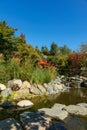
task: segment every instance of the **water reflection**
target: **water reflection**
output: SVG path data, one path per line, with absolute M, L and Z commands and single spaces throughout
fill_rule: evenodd
M 71 104 L 75 104 L 83 102 L 87 102 L 87 89 L 83 88 L 71 88 L 73 89 L 68 89 L 68 91 L 61 93 L 60 96 L 57 97 L 56 100 L 57 103 L 60 103 L 68 105 Z
M 65 125 L 67 129 L 68 130 L 87 130 L 87 120 L 83 119 L 84 118 L 79 118 L 74 116 L 70 116 L 64 120 Z
M 39 108 L 48 107 L 52 107 L 55 103 L 59 103 L 67 105 L 80 103 L 85 102 L 86 104 L 87 100 L 87 88 L 72 88 L 70 89 L 71 88 L 67 89 L 68 90 L 64 92 L 59 94 L 46 96 L 42 97 L 38 97 L 34 99 L 32 99 L 32 102 L 35 104 L 32 109 L 34 109 L 34 110 Z

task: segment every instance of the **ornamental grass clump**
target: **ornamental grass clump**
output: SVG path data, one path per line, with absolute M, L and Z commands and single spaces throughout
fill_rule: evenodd
M 57 73 L 55 72 L 57 72 L 55 68 L 48 67 L 50 68 L 43 68 L 45 69 L 40 68 L 33 70 L 31 78 L 32 83 L 42 84 L 47 83 L 48 83 L 52 80 L 55 79 L 56 75 L 57 77 Z

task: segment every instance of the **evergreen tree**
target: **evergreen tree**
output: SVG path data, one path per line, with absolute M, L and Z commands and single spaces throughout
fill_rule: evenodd
M 59 48 L 56 43 L 53 42 L 51 45 L 50 54 L 53 55 L 53 56 L 58 54 L 59 52 Z

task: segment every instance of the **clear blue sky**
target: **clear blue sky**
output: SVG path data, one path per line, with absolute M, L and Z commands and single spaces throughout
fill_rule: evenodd
M 79 47 L 81 42 L 87 42 L 87 0 L 1 0 L 0 3 L 0 21 L 5 20 L 6 20 L 8 25 L 18 29 L 16 35 L 21 35 L 19 34 L 24 33 L 26 37 L 27 43 L 29 43 L 35 46 L 42 47 L 40 46 L 46 45 L 48 48 L 52 42 L 54 42 L 58 44 L 59 46 L 63 46 L 65 44 L 70 48 L 74 50 L 77 50 Z

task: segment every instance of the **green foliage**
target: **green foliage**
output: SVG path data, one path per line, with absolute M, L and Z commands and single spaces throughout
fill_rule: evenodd
M 10 76 L 9 76 L 7 68 L 5 62 L 1 61 L 0 62 L 0 82 L 2 83 L 6 83 L 10 78 Z
M 20 68 L 20 79 L 22 79 L 22 81 L 26 80 L 30 82 L 32 82 L 31 79 L 33 69 L 34 69 L 32 64 L 28 63 L 30 64 L 23 64 Z
M 50 52 L 51 56 L 52 54 L 53 56 L 58 54 L 59 52 L 59 48 L 56 43 L 53 42 L 51 45 Z
M 5 21 L 1 21 L 3 22 L 0 22 L 0 53 L 2 53 L 3 54 L 5 59 L 7 60 L 7 59 L 11 58 L 11 54 L 13 50 L 14 52 L 16 49 L 16 39 L 14 35 L 14 34 L 16 30 L 16 29 L 11 28 L 13 27 L 8 26 L 6 22 Z
M 10 75 L 10 79 L 13 79 L 20 78 L 20 62 L 18 58 L 13 58 L 10 60 L 11 61 L 7 63 L 7 67 L 9 75 Z
M 56 75 L 57 75 L 56 70 L 55 68 L 47 68 L 43 69 L 40 68 L 36 69 L 33 71 L 31 79 L 33 83 L 37 83 L 41 84 L 50 82 L 51 80 L 55 79 Z
M 65 45 L 62 47 L 60 47 L 60 54 L 64 55 L 68 55 L 73 52 L 72 51 L 71 49 L 70 49 Z
M 46 46 L 42 46 L 41 51 L 41 53 L 47 56 L 50 54 L 50 53 L 47 47 Z
M 58 68 L 66 68 L 68 65 L 68 56 L 66 55 L 60 55 L 57 57 L 57 61 L 56 61 L 58 66 L 60 67 Z
M 7 72 L 7 69 L 6 69 L 4 64 L 2 63 L 0 63 L 0 82 L 2 83 L 6 83 L 7 79 L 9 79 L 9 76 Z
M 80 48 L 80 52 L 82 53 L 87 54 L 87 43 L 81 43 Z
M 33 64 L 34 64 L 38 62 L 41 58 L 41 57 L 38 51 L 32 47 L 32 46 L 28 44 L 22 44 L 24 43 L 20 44 L 17 46 L 18 50 L 18 54 L 17 54 L 20 59 L 22 63 L 27 62 L 30 60 L 32 65 Z

